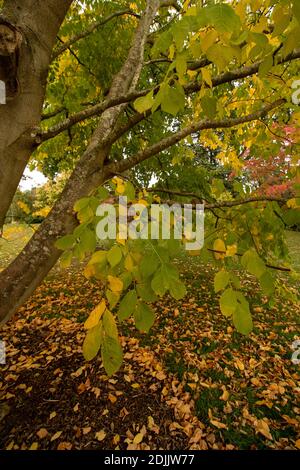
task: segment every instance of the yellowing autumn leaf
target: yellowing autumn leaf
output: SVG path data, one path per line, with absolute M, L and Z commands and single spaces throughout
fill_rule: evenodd
M 237 252 L 237 245 L 235 244 L 233 245 L 228 245 L 226 251 L 226 257 L 230 257 L 235 255 Z
M 59 431 L 55 433 L 51 438 L 51 442 L 52 442 L 56 440 L 61 436 L 62 432 L 63 431 Z
M 271 440 L 273 439 L 271 434 L 270 431 L 268 423 L 262 419 L 257 421 L 255 427 L 256 433 L 260 433 L 261 434 L 268 439 Z
M 95 434 L 96 439 L 101 442 L 102 441 L 105 439 L 106 435 L 105 431 L 103 430 L 100 431 Z
M 27 204 L 22 201 L 18 201 L 17 204 L 24 213 L 29 214 L 31 213 L 30 209 Z
M 244 371 L 245 367 L 243 363 L 240 359 L 236 358 L 235 363 L 236 367 L 242 371 Z
M 111 288 L 112 292 L 118 292 L 122 291 L 123 287 L 123 281 L 120 279 L 116 277 L 109 275 L 108 276 L 108 281 L 110 285 L 110 290 Z
M 106 303 L 104 299 L 100 302 L 100 303 L 91 313 L 89 317 L 86 321 L 84 325 L 85 330 L 86 329 L 90 329 L 96 326 L 98 323 L 106 308 Z
M 39 443 L 36 442 L 32 443 L 32 444 L 29 449 L 29 450 L 34 451 L 32 450 L 37 450 L 38 448 L 38 444 Z
M 117 401 L 117 397 L 111 393 L 108 394 L 108 399 L 109 399 L 111 403 L 115 403 Z
M 226 425 L 216 420 L 212 419 L 210 421 L 211 424 L 219 429 L 228 429 Z
M 221 400 L 226 401 L 229 399 L 229 392 L 225 389 L 223 392 L 222 396 L 220 398 Z
M 144 435 L 141 433 L 139 433 L 134 437 L 133 442 L 134 444 L 138 444 L 142 442 Z
M 216 239 L 214 243 L 213 248 L 216 252 L 215 251 L 214 255 L 217 260 L 219 259 L 223 259 L 225 257 L 226 251 L 226 247 L 224 241 L 220 239 Z M 220 252 L 222 253 L 219 253 Z
M 36 433 L 39 438 L 41 439 L 45 438 L 48 434 L 48 433 L 47 429 L 43 428 L 42 428 L 38 431 L 36 432 L 38 433 Z

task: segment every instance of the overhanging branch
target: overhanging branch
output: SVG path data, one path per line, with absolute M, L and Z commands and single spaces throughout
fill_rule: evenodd
M 113 13 L 109 15 L 105 18 L 99 21 L 92 24 L 85 30 L 75 35 L 54 51 L 52 57 L 52 61 L 59 57 L 60 55 L 80 40 L 87 37 L 100 27 L 104 25 L 113 19 L 120 16 L 129 15 L 136 17 L 140 16 L 128 8 L 127 10 L 118 11 Z
M 179 142 L 188 136 L 196 132 L 209 129 L 220 129 L 233 127 L 245 123 L 260 119 L 268 114 L 272 110 L 287 102 L 285 99 L 280 99 L 265 106 L 260 110 L 239 118 L 234 118 L 216 121 L 210 121 L 204 120 L 196 122 L 175 133 L 170 136 L 163 139 L 157 143 L 145 149 L 140 151 L 135 155 L 119 162 L 109 164 L 104 168 L 107 175 L 118 173 L 121 173 L 131 168 Z
M 38 145 L 58 135 L 78 123 L 91 118 L 102 114 L 107 109 L 122 104 L 131 102 L 140 97 L 144 96 L 152 90 L 150 89 L 143 89 L 145 90 L 131 92 L 113 99 L 107 99 L 97 104 L 76 113 L 54 126 L 45 131 L 38 130 L 33 137 Z M 257 73 L 262 62 L 262 60 L 249 66 L 245 66 L 235 70 L 225 72 L 212 78 L 212 87 L 216 87 L 223 84 L 249 77 Z M 278 65 L 300 58 L 300 49 L 298 49 L 288 55 L 288 56 L 279 58 L 277 62 Z M 200 90 L 202 86 L 202 81 L 197 81 L 186 85 L 184 88 L 187 95 Z

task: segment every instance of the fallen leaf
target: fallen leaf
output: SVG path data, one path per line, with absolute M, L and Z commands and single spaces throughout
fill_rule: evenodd
M 48 434 L 48 433 L 47 429 L 43 428 L 42 428 L 38 431 L 37 431 L 36 435 L 37 433 L 37 435 L 40 439 L 44 439 Z
M 61 436 L 62 432 L 63 431 L 59 431 L 57 432 L 52 436 L 51 441 L 52 442 L 56 440 Z
M 138 444 L 141 443 L 144 437 L 144 436 L 141 432 L 139 433 L 134 437 L 133 442 L 134 444 Z
M 103 430 L 100 431 L 95 434 L 96 439 L 101 442 L 102 441 L 105 439 L 106 435 L 105 431 Z

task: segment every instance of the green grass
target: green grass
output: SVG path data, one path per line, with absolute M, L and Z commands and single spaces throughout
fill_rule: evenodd
M 295 270 L 299 272 L 300 272 L 300 232 L 291 231 L 287 231 L 286 233 L 287 239 L 287 243 L 288 245 L 291 258 L 292 265 Z
M 31 227 L 25 224 L 10 224 L 4 226 L 3 238 L 0 238 L 0 270 L 5 268 L 21 251 L 34 233 L 34 227 Z

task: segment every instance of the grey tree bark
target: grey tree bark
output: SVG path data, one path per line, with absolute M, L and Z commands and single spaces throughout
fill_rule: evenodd
M 34 235 L 25 248 L 11 265 L 0 274 L 1 293 L 0 298 L 0 323 L 7 322 L 41 282 L 58 259 L 60 252 L 54 246 L 55 241 L 60 237 L 68 233 L 75 227 L 76 223 L 73 212 L 74 203 L 80 198 L 86 195 L 93 189 L 102 183 L 105 177 L 104 169 L 104 162 L 108 158 L 110 150 L 109 137 L 113 132 L 124 105 L 119 105 L 106 110 L 101 117 L 87 149 L 82 156 L 58 201 L 47 218 Z M 159 0 L 149 0 L 144 14 L 137 27 L 133 42 L 125 62 L 119 73 L 114 77 L 108 97 L 110 99 L 116 98 L 135 89 L 139 78 L 142 66 L 146 41 L 150 27 L 159 6 Z
M 10 78 L 16 80 L 18 84 L 17 96 L 9 99 L 5 105 L 0 105 L 0 227 L 2 227 L 7 212 L 29 159 L 34 149 L 35 144 L 31 136 L 32 131 L 38 126 L 41 120 L 41 115 L 49 66 L 57 34 L 73 0 L 5 0 L 0 19 L 0 25 L 4 23 L 19 33 L 20 43 L 11 59 L 16 61 L 10 72 L 16 75 Z M 8 59 L 5 44 L 5 39 L 0 31 L 0 71 L 3 67 L 3 73 L 8 73 L 7 67 Z

